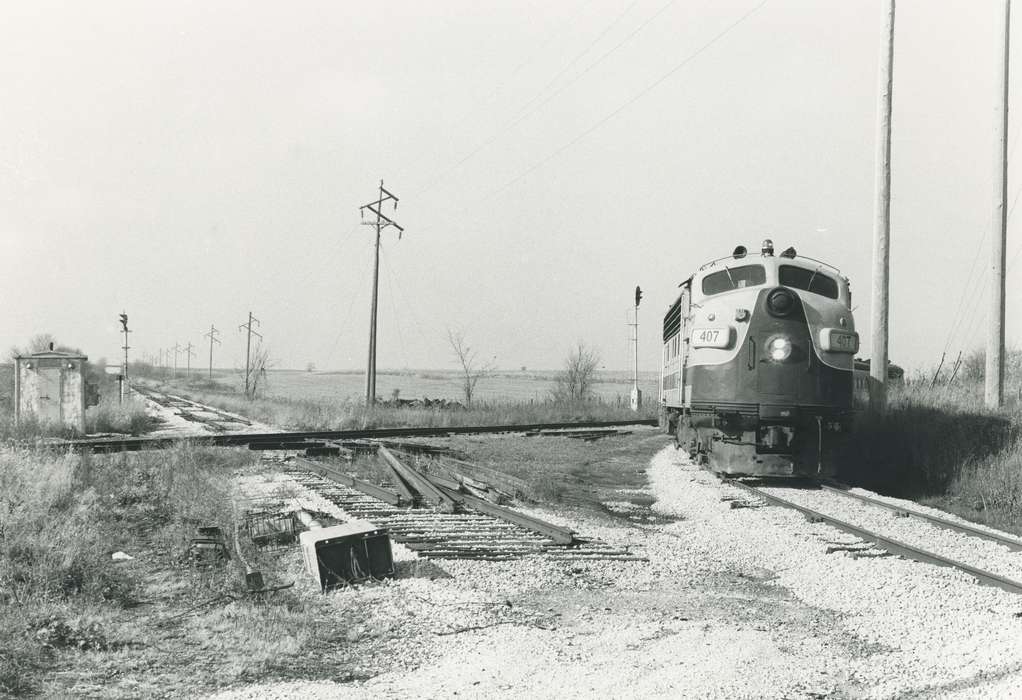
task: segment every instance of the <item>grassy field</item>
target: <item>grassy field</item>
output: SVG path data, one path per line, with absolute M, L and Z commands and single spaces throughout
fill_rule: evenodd
M 549 393 L 535 399 L 512 400 L 505 395 L 501 400 L 476 399 L 469 408 L 401 407 L 382 405 L 366 408 L 359 397 L 339 398 L 332 393 L 336 375 L 309 373 L 282 373 L 272 380 L 266 392 L 253 399 L 248 399 L 232 385 L 198 378 L 154 379 L 147 377 L 137 380 L 153 387 L 230 411 L 288 430 L 332 430 L 411 426 L 442 427 L 464 425 L 520 424 L 596 420 L 623 420 L 656 417 L 656 401 L 646 401 L 644 409 L 637 414 L 631 411 L 626 400 L 617 396 L 612 400 L 605 400 L 596 395 L 593 400 L 569 402 L 555 401 Z M 537 386 L 553 385 L 553 380 L 519 377 L 518 383 L 538 392 Z M 290 384 L 289 394 L 281 387 L 280 377 L 285 377 Z M 626 394 L 631 385 L 603 382 L 618 387 L 625 387 Z M 513 379 L 504 379 L 508 386 L 514 386 Z M 439 382 L 447 380 L 430 379 L 424 381 Z
M 362 371 L 331 372 L 288 370 L 268 370 L 264 396 L 281 398 L 339 401 L 355 401 L 363 399 L 365 394 L 365 375 Z M 441 399 L 463 401 L 458 372 L 439 370 L 408 370 L 404 371 L 381 371 L 377 377 L 377 396 L 384 400 L 398 396 L 404 399 Z M 486 403 L 541 403 L 549 399 L 555 386 L 555 371 L 497 371 L 481 379 L 476 388 L 476 399 Z M 627 403 L 632 385 L 631 375 L 626 372 L 598 371 L 594 388 L 595 398 L 605 403 Z M 212 378 L 218 385 L 242 393 L 243 373 L 215 369 Z M 640 373 L 640 388 L 648 398 L 655 395 L 657 378 L 656 373 Z M 181 370 L 175 383 L 186 383 L 191 380 L 209 379 L 207 373 L 197 371 L 188 379 Z M 159 372 L 160 379 L 171 379 L 167 372 Z M 158 376 L 151 369 L 146 368 L 145 376 Z

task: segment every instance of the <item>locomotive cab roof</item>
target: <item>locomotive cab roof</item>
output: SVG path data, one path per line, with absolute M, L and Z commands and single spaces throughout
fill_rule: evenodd
M 792 246 L 775 257 L 773 242 L 768 239 L 763 242 L 760 255 L 749 254 L 744 246 L 735 247 L 733 255 L 716 259 L 701 266 L 697 272 L 682 284 L 689 286 L 693 298 L 705 298 L 736 291 L 767 286 L 784 286 L 839 301 L 850 308 L 851 298 L 848 279 L 834 266 L 807 256 L 800 256 Z

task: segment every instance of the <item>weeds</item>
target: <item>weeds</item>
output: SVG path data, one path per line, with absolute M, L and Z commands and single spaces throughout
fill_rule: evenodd
M 143 401 L 132 398 L 125 399 L 123 402 L 109 395 L 104 395 L 96 406 L 89 407 L 86 411 L 86 432 L 91 433 L 124 433 L 136 436 L 148 431 L 153 427 L 153 419 L 146 413 Z

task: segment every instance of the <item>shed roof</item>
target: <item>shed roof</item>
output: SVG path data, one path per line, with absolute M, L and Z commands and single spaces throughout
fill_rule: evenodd
M 46 350 L 26 355 L 20 355 L 15 356 L 14 360 L 35 359 L 76 359 L 87 360 L 88 356 L 79 353 L 67 352 L 50 350 Z

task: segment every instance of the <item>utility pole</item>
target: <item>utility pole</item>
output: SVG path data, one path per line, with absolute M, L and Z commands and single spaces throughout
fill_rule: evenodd
M 185 348 L 187 368 L 186 369 L 186 378 L 190 378 L 190 361 L 191 357 L 195 356 L 193 349 L 194 347 L 190 340 Z
M 376 386 L 376 348 L 379 262 L 381 231 L 389 226 L 397 227 L 399 241 L 404 230 L 398 223 L 387 217 L 382 212 L 382 207 L 385 202 L 392 200 L 395 211 L 399 199 L 383 187 L 382 179 L 379 187 L 379 200 L 360 206 L 360 213 L 363 219 L 362 224 L 376 227 L 373 282 L 370 321 L 370 333 L 366 379 L 366 406 L 375 404 Z M 375 215 L 375 221 L 364 221 L 366 210 Z
M 873 242 L 873 276 L 871 324 L 870 406 L 873 411 L 881 413 L 886 412 L 888 367 L 889 275 L 891 159 L 891 135 L 893 78 L 895 0 L 884 0 L 884 30 L 879 69 L 879 92 L 878 109 L 875 214 Z
M 128 335 L 131 331 L 128 328 L 127 322 L 128 318 L 126 313 L 122 312 L 119 316 L 119 320 L 122 326 L 122 331 L 124 334 L 124 343 L 123 347 L 124 353 L 124 362 L 121 377 L 119 396 L 119 402 L 123 402 L 128 390 L 128 352 L 129 348 L 128 339 Z
M 212 380 L 213 352 L 213 347 L 214 343 L 221 344 L 221 341 L 216 336 L 220 333 L 212 323 L 211 326 L 210 331 L 203 336 L 208 337 L 210 341 L 209 344 L 209 379 Z
M 641 287 L 636 286 L 635 291 L 634 316 L 633 317 L 634 321 L 631 325 L 633 329 L 633 361 L 634 365 L 633 376 L 633 386 L 630 397 L 630 403 L 632 411 L 638 411 L 641 406 L 642 400 L 642 395 L 638 385 L 638 310 L 642 295 Z
M 998 96 L 994 134 L 997 145 L 993 181 L 995 186 L 993 208 L 991 259 L 991 301 L 985 365 L 985 403 L 988 408 L 1000 408 L 1003 403 L 1004 380 L 1005 314 L 1005 256 L 1007 225 L 1007 179 L 1010 35 L 1010 18 L 1011 0 L 1004 0 L 1003 31 L 1002 53 L 998 65 Z
M 245 396 L 249 398 L 250 384 L 250 361 L 251 339 L 253 334 L 262 339 L 262 335 L 253 329 L 253 323 L 260 324 L 260 321 L 254 317 L 251 310 L 248 315 L 248 322 L 244 324 L 239 325 L 239 332 L 242 328 L 247 330 L 246 356 L 245 383 Z
M 176 379 L 177 363 L 177 358 L 178 354 L 181 349 L 178 343 L 175 343 L 172 349 L 174 358 L 173 363 L 173 370 L 172 377 Z

